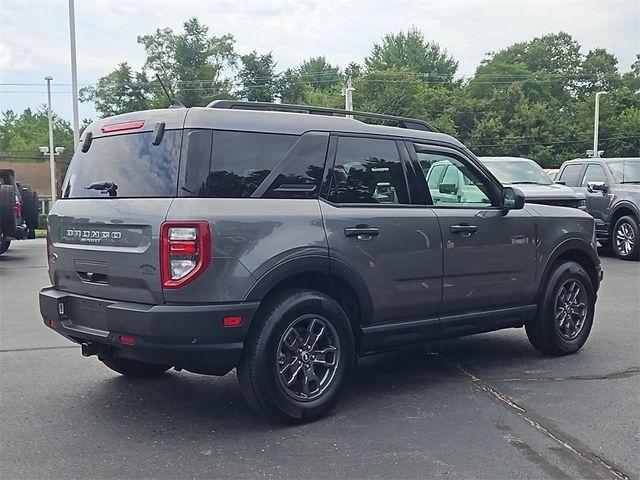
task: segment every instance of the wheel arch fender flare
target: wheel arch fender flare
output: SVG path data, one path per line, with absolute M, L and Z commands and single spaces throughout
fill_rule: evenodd
M 640 209 L 632 202 L 628 200 L 621 200 L 612 207 L 610 217 L 610 230 L 612 231 L 614 227 L 613 219 L 616 218 L 618 212 L 622 209 L 626 209 L 631 211 L 635 216 L 637 221 L 640 222 Z
M 277 264 L 260 277 L 246 295 L 244 301 L 261 301 L 278 285 L 292 278 L 302 274 L 323 274 L 337 278 L 349 285 L 355 294 L 360 310 L 360 321 L 365 322 L 372 317 L 373 307 L 373 302 L 365 281 L 353 268 L 341 261 L 322 255 L 307 255 L 293 258 Z
M 545 263 L 540 277 L 538 289 L 536 296 L 536 302 L 542 297 L 550 274 L 553 267 L 561 256 L 566 256 L 584 266 L 593 282 L 594 289 L 597 291 L 599 284 L 599 272 L 600 260 L 596 250 L 585 240 L 576 238 L 572 238 L 564 241 L 555 248 Z M 585 261 L 589 262 L 585 265 Z

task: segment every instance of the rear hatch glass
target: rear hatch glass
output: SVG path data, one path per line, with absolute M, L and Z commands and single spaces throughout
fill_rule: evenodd
M 141 132 L 95 137 L 86 153 L 79 148 L 72 159 L 63 186 L 62 198 L 54 204 L 48 219 L 50 252 L 56 260 L 49 264 L 52 284 L 61 290 L 97 298 L 152 304 L 164 302 L 161 280 L 159 233 L 161 225 L 176 194 L 182 134 L 182 130 L 167 130 L 158 145 L 153 144 L 154 132 Z M 89 316 L 72 320 L 76 322 L 85 321 Z M 104 188 L 104 184 L 118 188 Z
M 89 149 L 86 153 L 78 149 L 73 157 L 66 175 L 62 190 L 62 198 L 104 198 L 115 197 L 122 198 L 151 197 L 175 197 L 177 192 L 178 172 L 182 131 L 166 131 L 160 145 L 153 145 L 154 132 L 147 132 L 100 137 L 93 138 Z M 103 185 L 115 185 L 114 189 Z

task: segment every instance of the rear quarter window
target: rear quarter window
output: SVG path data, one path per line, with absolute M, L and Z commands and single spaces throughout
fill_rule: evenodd
M 210 172 L 206 184 L 206 196 L 221 198 L 246 198 L 250 197 L 294 144 L 299 137 L 294 135 L 288 135 L 224 131 L 213 131 L 213 140 Z
M 182 132 L 170 130 L 165 133 L 160 145 L 153 145 L 153 132 L 117 135 L 93 138 L 90 148 L 86 153 L 78 149 L 72 159 L 63 184 L 62 198 L 109 198 L 109 193 L 85 188 L 96 182 L 111 182 L 117 186 L 116 194 L 117 198 L 126 197 L 176 197 Z

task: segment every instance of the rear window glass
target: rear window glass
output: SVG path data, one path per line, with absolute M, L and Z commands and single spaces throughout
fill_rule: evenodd
M 182 131 L 166 131 L 160 144 L 156 146 L 152 144 L 153 132 L 119 135 L 93 138 L 89 151 L 85 153 L 78 149 L 72 159 L 63 184 L 62 198 L 129 197 L 176 197 Z M 100 189 L 100 184 L 106 185 L 110 184 L 115 185 L 116 189 L 104 187 Z M 92 184 L 94 188 L 88 189 Z
M 299 137 L 294 135 L 267 134 L 261 133 L 231 132 L 215 131 L 213 135 L 211 169 L 207 182 L 207 196 L 221 198 L 248 198 L 258 188 L 278 162 L 283 158 Z

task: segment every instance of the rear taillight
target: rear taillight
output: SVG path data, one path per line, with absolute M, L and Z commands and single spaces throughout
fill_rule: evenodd
M 192 280 L 209 266 L 211 254 L 211 239 L 209 223 L 205 221 L 182 221 L 178 222 L 166 222 L 161 225 L 161 274 L 163 288 L 178 288 Z
M 51 244 L 50 225 L 48 217 L 47 216 L 46 225 L 46 241 L 47 261 L 48 271 L 52 270 L 51 269 L 52 258 L 51 255 Z
M 16 217 L 20 218 L 22 215 L 22 204 L 18 199 L 16 196 L 15 205 L 15 213 Z

